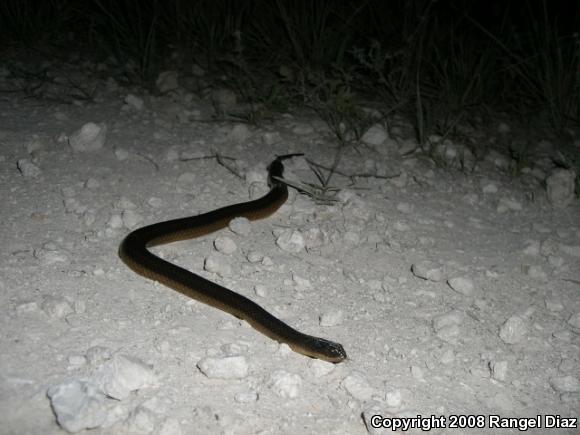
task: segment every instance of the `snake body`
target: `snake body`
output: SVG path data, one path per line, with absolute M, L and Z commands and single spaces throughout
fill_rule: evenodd
M 271 189 L 263 197 L 250 201 L 227 206 L 195 216 L 166 221 L 139 228 L 128 234 L 119 247 L 119 255 L 125 264 L 135 272 L 145 277 L 159 282 L 185 295 L 229 313 L 247 322 L 254 328 L 270 338 L 281 343 L 286 343 L 293 351 L 311 357 L 335 363 L 341 362 L 347 357 L 344 348 L 338 343 L 302 333 L 291 327 L 248 298 L 156 256 L 147 249 L 149 247 L 206 235 L 228 226 L 229 222 L 236 217 L 244 217 L 250 220 L 262 219 L 271 215 L 287 200 L 288 192 L 286 185 L 280 181 L 284 171 L 283 160 L 294 155 L 279 156 L 268 166 L 268 183 Z

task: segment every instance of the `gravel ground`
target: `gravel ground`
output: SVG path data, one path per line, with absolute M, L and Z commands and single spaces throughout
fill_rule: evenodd
M 119 243 L 130 230 L 146 224 L 191 215 L 253 198 L 267 192 L 266 166 L 277 154 L 306 153 L 285 162 L 288 179 L 316 183 L 312 162 L 330 167 L 338 149 L 325 123 L 305 113 L 288 114 L 255 126 L 211 118 L 217 105 L 179 85 L 156 97 L 81 73 L 79 78 L 94 85 L 92 100 L 48 98 L 62 80 L 51 82 L 32 98 L 21 93 L 0 93 L 0 195 L 2 199 L 0 269 L 0 434 L 56 434 L 94 428 L 90 434 L 152 433 L 159 434 L 343 434 L 392 433 L 391 428 L 373 429 L 371 424 L 439 424 L 432 434 L 516 434 L 527 425 L 529 434 L 580 434 L 580 430 L 564 426 L 577 422 L 580 399 L 580 203 L 569 195 L 566 173 L 557 172 L 547 196 L 543 180 L 554 172 L 540 164 L 516 177 L 508 176 L 509 158 L 495 152 L 474 163 L 463 143 L 442 142 L 439 166 L 415 153 L 401 155 L 413 146 L 410 123 L 395 117 L 387 130 L 377 122 L 358 147 L 346 147 L 330 185 L 341 189 L 332 204 L 323 204 L 293 190 L 289 201 L 271 218 L 250 223 L 237 221 L 228 228 L 203 238 L 154 248 L 158 255 L 245 295 L 301 331 L 342 343 L 350 359 L 335 365 L 304 357 L 260 334 L 239 319 L 135 274 L 116 256 Z M 498 122 L 492 131 L 466 130 L 466 140 L 483 148 L 516 135 L 508 122 Z M 238 107 L 225 90 L 219 92 L 224 113 Z M 2 85 L 15 85 L 10 76 L 1 76 Z M 550 145 L 536 135 L 528 140 Z

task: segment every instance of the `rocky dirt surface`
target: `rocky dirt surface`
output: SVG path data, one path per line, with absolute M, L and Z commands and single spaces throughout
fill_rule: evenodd
M 90 430 L 95 434 L 341 434 L 392 433 L 391 428 L 373 429 L 372 424 L 440 423 L 428 433 L 415 428 L 408 433 L 459 434 L 517 434 L 526 425 L 530 434 L 580 434 L 580 430 L 565 426 L 578 421 L 580 403 L 580 202 L 569 194 L 566 174 L 540 164 L 509 175 L 510 159 L 494 151 L 475 161 L 462 143 L 442 141 L 440 165 L 412 152 L 411 124 L 399 118 L 373 126 L 359 146 L 346 147 L 329 185 L 340 189 L 333 203 L 323 204 L 295 191 L 278 213 L 263 221 L 237 223 L 207 237 L 154 248 L 157 254 L 247 296 L 299 330 L 342 343 L 350 359 L 335 365 L 304 357 L 262 335 L 233 316 L 193 300 L 133 273 L 117 256 L 118 244 L 129 231 L 142 225 L 199 213 L 267 193 L 266 166 L 278 154 L 305 153 L 284 163 L 288 179 L 317 184 L 312 165 L 332 166 L 338 147 L 327 126 L 311 114 L 291 113 L 253 126 L 213 117 L 217 103 L 165 75 L 158 96 L 81 75 L 75 83 L 95 83 L 90 100 L 73 95 L 67 75 L 56 75 L 36 93 L 0 93 L 0 190 L 1 204 L 0 299 L 0 434 L 53 434 Z M 510 122 L 498 123 L 491 132 L 467 130 L 469 142 L 484 150 L 511 138 Z M 238 103 L 225 90 L 216 96 L 224 114 Z M 544 179 L 553 174 L 562 180 L 547 195 Z M 4 90 L 19 84 L 6 71 L 0 75 Z M 50 94 L 65 82 L 70 100 Z M 528 139 L 550 146 L 536 135 Z M 490 428 L 492 423 L 512 428 Z

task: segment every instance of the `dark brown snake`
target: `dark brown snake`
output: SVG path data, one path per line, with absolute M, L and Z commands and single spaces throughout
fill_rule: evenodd
M 277 157 L 268 167 L 268 183 L 271 191 L 259 199 L 227 206 L 199 215 L 157 223 L 137 229 L 126 236 L 119 248 L 119 256 L 133 271 L 145 277 L 159 282 L 185 295 L 229 313 L 247 322 L 266 336 L 281 343 L 286 343 L 293 351 L 311 357 L 335 363 L 340 362 L 347 358 L 343 345 L 321 338 L 304 334 L 294 329 L 251 300 L 228 289 L 156 256 L 147 249 L 149 247 L 186 239 L 194 238 L 209 234 L 226 227 L 233 218 L 242 217 L 252 220 L 262 219 L 271 215 L 287 200 L 288 194 L 287 186 L 278 179 L 283 176 L 284 167 L 282 161 L 296 154 Z

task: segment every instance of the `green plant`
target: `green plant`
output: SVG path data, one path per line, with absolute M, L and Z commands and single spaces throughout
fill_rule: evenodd
M 103 36 L 104 40 L 109 46 L 111 51 L 115 53 L 119 60 L 125 60 L 128 74 L 134 79 L 144 84 L 150 83 L 155 75 L 159 72 L 159 67 L 162 56 L 162 44 L 159 37 L 159 18 L 160 12 L 158 0 L 154 0 L 150 2 L 142 2 L 138 0 L 92 0 L 100 11 L 99 15 L 95 24 L 99 29 L 99 34 Z
M 341 147 L 350 144 L 358 145 L 363 134 L 375 120 L 364 112 L 360 107 L 355 94 L 350 86 L 351 76 L 343 71 L 339 71 L 340 74 L 334 77 L 324 78 L 319 78 L 320 83 L 311 91 L 307 105 L 315 111 L 322 120 L 326 123 Z
M 193 2 L 176 0 L 177 1 L 164 3 L 164 23 L 163 27 L 167 33 L 172 35 L 177 45 L 185 50 L 194 62 L 198 63 L 211 73 L 222 73 L 223 61 L 234 53 L 246 56 L 245 48 L 242 44 L 245 37 L 248 17 L 252 16 L 256 12 L 255 1 L 221 0 L 198 0 Z
M 328 0 L 313 1 L 309 0 L 274 0 L 274 14 L 275 22 L 280 23 L 283 33 L 279 39 L 284 45 L 292 63 L 304 67 L 308 67 L 317 70 L 325 67 L 332 63 L 342 64 L 348 45 L 350 32 L 346 31 L 350 22 L 342 14 L 339 2 Z
M 76 30 L 74 26 L 70 27 L 78 17 L 83 6 L 82 1 L 72 2 L 65 0 L 47 0 L 40 2 L 32 0 L 1 0 L 0 5 L 0 38 L 19 44 L 31 45 L 49 41 L 54 37 L 64 33 L 64 29 Z
M 580 41 L 577 33 L 563 35 L 558 22 L 558 16 L 553 17 L 548 13 L 547 2 L 543 0 L 541 4 L 540 20 L 535 17 L 539 13 L 533 10 L 531 1 L 526 2 L 530 28 L 526 31 L 510 28 L 505 37 L 493 33 L 471 18 L 472 23 L 493 41 L 505 54 L 505 67 L 496 74 L 506 75 L 506 87 L 509 87 L 508 100 L 516 107 L 516 111 L 537 114 L 544 111 L 550 124 L 557 132 L 561 132 L 572 121 L 578 124 L 580 120 Z
M 335 203 L 338 201 L 335 196 L 340 190 L 340 188 L 334 187 L 329 185 L 331 174 L 335 168 L 331 171 L 329 171 L 329 175 L 325 176 L 320 168 L 310 162 L 308 162 L 319 183 L 298 182 L 279 178 L 277 179 L 294 188 L 299 192 L 311 197 L 316 203 L 330 205 Z

